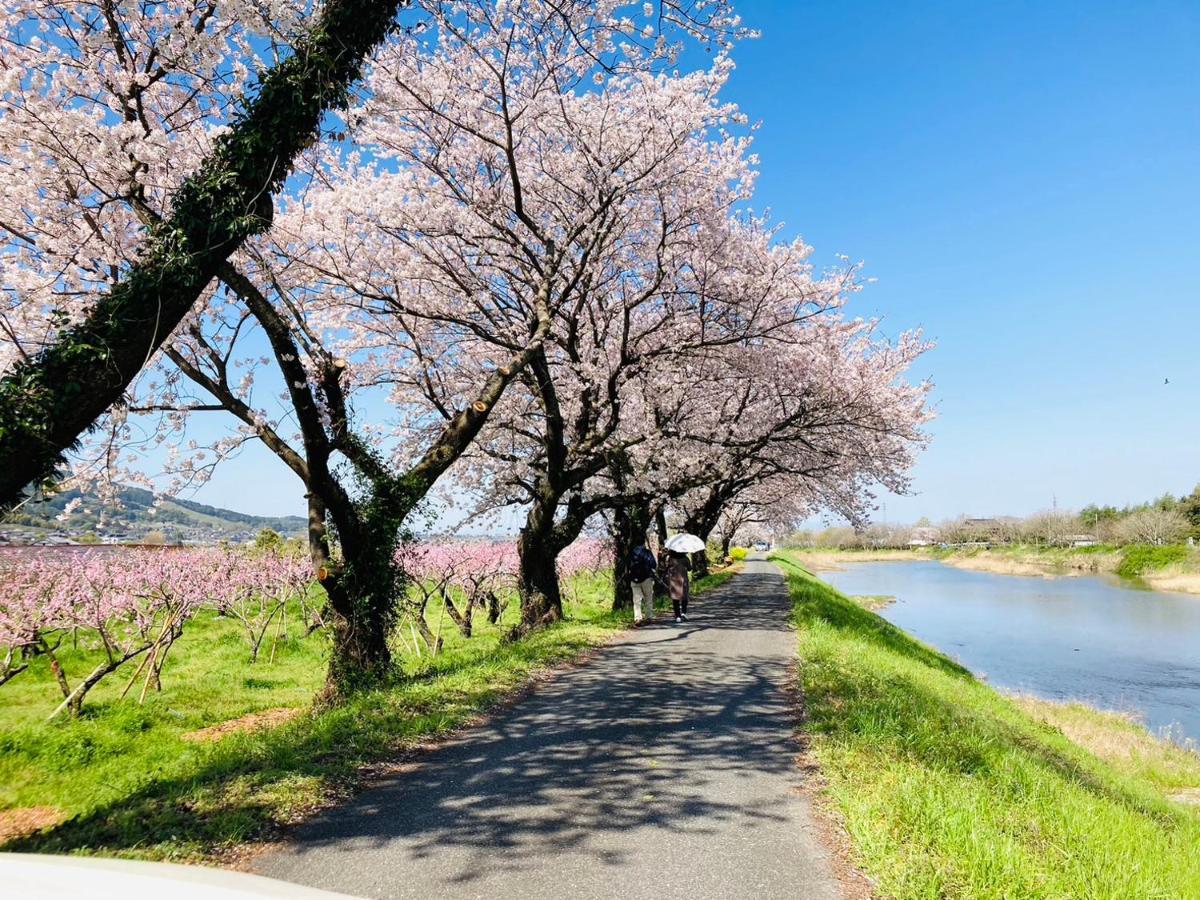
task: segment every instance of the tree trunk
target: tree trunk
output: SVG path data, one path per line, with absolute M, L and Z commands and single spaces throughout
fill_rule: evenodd
M 326 684 L 319 701 L 332 702 L 352 689 L 383 680 L 391 670 L 391 656 L 387 640 L 394 612 L 397 575 L 392 558 L 397 538 L 385 541 L 387 547 L 371 547 L 373 534 L 361 529 L 353 541 L 343 544 L 346 565 L 340 567 L 332 560 L 325 522 L 327 510 L 325 502 L 313 492 L 308 495 L 309 519 L 309 550 L 315 573 L 328 598 L 325 608 L 333 645 Z M 348 505 L 337 509 L 336 521 L 349 522 L 356 518 L 354 510 Z M 372 571 L 371 558 L 383 558 L 384 564 Z
M 685 523 L 685 531 L 695 535 L 705 542 L 706 546 L 704 550 L 699 551 L 690 555 L 692 573 L 696 577 L 703 577 L 710 573 L 708 562 L 707 544 L 711 533 L 711 528 L 706 528 L 702 523 L 690 517 Z
M 509 634 L 510 639 L 518 638 L 539 627 L 563 618 L 562 599 L 556 564 L 558 554 L 570 541 L 563 542 L 556 532 L 554 519 L 560 495 L 546 486 L 531 506 L 518 538 L 518 589 L 521 615 L 520 622 Z
M 620 610 L 632 608 L 632 579 L 629 569 L 629 560 L 634 548 L 645 543 L 646 534 L 650 526 L 651 514 L 648 502 L 614 509 L 613 524 L 611 531 L 614 553 L 613 610 Z
M 379 614 L 380 596 L 372 597 L 354 589 L 350 584 L 342 583 L 339 576 L 335 575 L 336 583 L 325 585 L 329 596 L 330 620 L 333 645 L 328 676 L 322 699 L 330 701 L 356 688 L 364 687 L 383 681 L 391 671 L 391 653 L 386 639 L 390 623 L 383 622 Z M 393 598 L 390 588 L 386 593 L 386 604 L 391 605 Z
M 661 505 L 654 510 L 654 523 L 660 551 L 665 544 L 668 538 L 668 531 L 666 517 L 665 506 Z
M 521 609 L 521 620 L 518 628 L 521 635 L 536 628 L 563 619 L 562 598 L 556 563 L 557 553 L 545 538 L 549 536 L 523 530 L 518 542 L 519 560 L 518 585 Z
M 614 553 L 613 595 L 612 606 L 614 611 L 624 610 L 632 608 L 632 587 L 629 566 L 629 556 L 632 550 L 633 540 L 633 524 L 627 511 L 622 508 L 615 509 L 610 529 L 610 537 Z
M 697 577 L 707 576 L 710 572 L 708 551 L 709 533 L 697 534 L 705 543 L 705 549 L 692 554 L 691 557 L 692 573 Z
M 445 610 L 464 638 L 470 638 L 472 634 L 472 622 L 475 603 L 473 598 L 467 596 L 464 606 L 464 610 L 460 611 L 453 599 L 448 589 L 442 592 L 441 597 Z
M 504 609 L 498 596 L 495 591 L 489 591 L 486 599 L 487 617 L 490 624 L 495 625 L 499 622 Z
M 125 663 L 150 649 L 153 643 L 147 643 L 117 657 L 110 657 L 100 664 L 70 692 L 66 692 L 67 683 L 61 667 L 56 668 L 55 674 L 65 694 L 64 700 L 50 715 L 45 721 L 53 721 L 63 710 L 69 710 L 70 718 L 78 718 L 81 712 L 83 702 L 88 692 L 105 677 L 116 670 Z M 56 665 L 58 660 L 54 659 L 52 665 Z
M 395 552 L 400 539 L 400 524 L 410 508 L 385 497 L 369 496 L 351 511 L 339 509 L 335 519 L 353 524 L 352 534 L 340 533 L 343 562 L 341 566 L 327 565 L 318 572 L 329 597 L 333 646 L 326 685 L 318 702 L 330 703 L 355 690 L 380 684 L 392 674 L 392 662 L 388 639 L 400 613 L 397 600 L 404 588 L 404 575 L 395 561 Z
M 521 619 L 518 629 L 518 637 L 541 626 L 563 619 L 561 591 L 556 566 L 556 555 L 549 552 L 533 538 L 527 538 L 523 531 L 518 543 L 520 558 L 518 584 L 521 600 Z
M 428 625 L 425 615 L 428 597 L 426 596 L 414 610 L 410 611 L 410 615 L 412 626 L 426 646 L 436 655 L 441 649 L 442 641 L 439 635 L 435 635 Z M 416 649 L 419 655 L 419 645 Z M 413 642 L 416 643 L 416 637 Z
M 705 542 L 706 549 L 691 555 L 692 570 L 698 577 L 709 574 L 707 547 L 708 542 L 719 521 L 725 500 L 718 490 L 714 488 L 702 506 L 689 514 L 685 522 L 685 531 L 695 535 Z
M 722 536 L 721 546 L 723 558 L 728 558 L 730 555 L 730 551 L 733 537 L 732 533 L 727 533 Z
M 661 573 L 665 572 L 667 557 L 665 546 L 668 536 L 665 505 L 661 504 L 654 511 L 654 524 L 658 545 L 658 552 L 657 556 L 658 570 Z M 664 577 L 655 580 L 654 591 L 654 598 L 659 599 L 666 597 L 668 593 Z

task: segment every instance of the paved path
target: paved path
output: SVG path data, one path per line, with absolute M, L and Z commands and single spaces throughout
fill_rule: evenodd
M 585 665 L 565 672 L 486 724 L 423 758 L 418 767 L 299 828 L 292 846 L 259 859 L 258 873 L 364 897 L 393 898 L 519 898 L 523 900 L 769 898 L 831 898 L 840 896 L 827 854 L 817 840 L 807 800 L 798 792 L 792 710 L 784 691 L 797 644 L 787 622 L 789 605 L 780 573 L 767 562 L 749 561 L 744 574 L 695 600 L 691 622 L 662 624 L 633 631 Z

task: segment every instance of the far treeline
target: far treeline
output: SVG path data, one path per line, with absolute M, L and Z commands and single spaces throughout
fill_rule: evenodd
M 861 529 L 845 526 L 792 532 L 783 542 L 785 546 L 836 549 L 899 548 L 924 545 L 999 544 L 1022 544 L 1047 547 L 1065 547 L 1150 545 L 1165 546 L 1200 539 L 1200 487 L 1199 483 L 1189 494 L 1178 496 L 1167 493 L 1149 502 L 1121 507 L 1090 504 L 1077 512 L 1049 510 L 1026 517 L 969 518 L 965 516 L 935 524 L 924 518 L 912 525 L 877 523 Z

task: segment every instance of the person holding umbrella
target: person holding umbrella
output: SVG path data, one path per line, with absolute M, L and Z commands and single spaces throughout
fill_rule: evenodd
M 668 552 L 665 574 L 676 622 L 687 621 L 687 610 L 690 593 L 689 571 L 691 567 L 688 557 L 689 553 L 699 552 L 705 549 L 705 543 L 696 536 L 689 534 L 678 534 L 667 541 L 665 548 Z

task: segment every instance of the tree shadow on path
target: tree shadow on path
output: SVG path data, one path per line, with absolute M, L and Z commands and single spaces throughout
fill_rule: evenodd
M 414 769 L 297 829 L 288 850 L 262 859 L 259 872 L 334 887 L 340 867 L 370 864 L 381 879 L 426 879 L 429 890 L 540 868 L 548 855 L 583 854 L 608 866 L 622 866 L 646 844 L 633 833 L 669 836 L 671 841 L 757 842 L 756 832 L 794 829 L 795 717 L 786 690 L 794 654 L 794 635 L 787 623 L 791 608 L 781 579 L 773 572 L 745 574 L 698 599 L 691 622 L 652 626 L 609 648 L 583 667 L 566 672 L 490 722 L 429 755 Z

